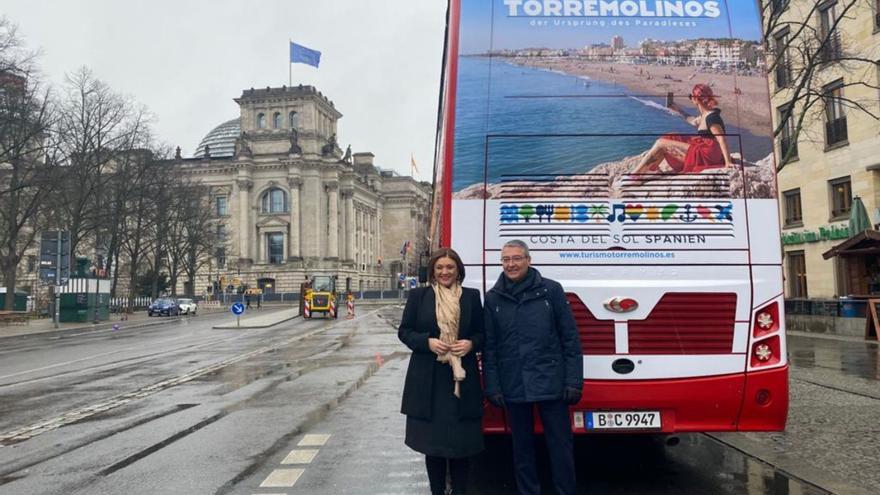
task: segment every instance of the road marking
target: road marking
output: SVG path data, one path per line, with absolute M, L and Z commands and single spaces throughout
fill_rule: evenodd
M 0 446 L 8 445 L 30 439 L 41 434 L 105 411 L 118 407 L 143 398 L 158 392 L 190 381 L 246 359 L 279 349 L 322 332 L 329 328 L 325 326 L 290 338 L 276 344 L 260 348 L 250 352 L 224 360 L 208 366 L 194 370 L 182 375 L 151 384 L 133 391 L 115 396 L 101 402 L 65 412 L 56 417 L 40 421 L 34 424 L 15 430 L 0 433 Z
M 11 378 L 17 376 L 51 369 L 61 367 L 110 355 L 135 350 L 139 350 L 143 348 L 142 346 L 131 346 L 124 348 L 88 356 L 70 361 L 59 363 L 22 371 L 6 375 L 0 376 L 0 380 Z M 181 350 L 188 350 L 194 346 L 196 348 L 215 343 L 220 343 L 222 339 L 218 339 L 207 343 L 193 343 L 193 346 L 188 346 L 183 348 L 149 354 L 142 356 L 137 356 L 129 359 L 133 360 L 170 352 L 177 352 Z M 151 343 L 152 346 L 189 338 L 191 336 L 186 335 Z
M 260 487 L 288 487 L 286 488 L 293 487 L 305 470 L 296 468 L 294 469 L 275 469 L 260 485 Z
M 300 441 L 297 445 L 301 447 L 308 446 L 323 446 L 327 441 L 331 435 L 327 434 L 306 434 Z
M 319 452 L 317 449 L 303 449 L 299 450 L 292 450 L 280 464 L 307 464 L 311 463 Z

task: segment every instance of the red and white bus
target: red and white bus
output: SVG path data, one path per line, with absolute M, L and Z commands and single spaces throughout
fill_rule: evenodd
M 579 328 L 585 365 L 583 401 L 571 409 L 575 432 L 634 431 L 670 433 L 696 431 L 772 431 L 784 429 L 789 403 L 779 225 L 768 88 L 764 72 L 759 6 L 753 1 L 511 0 L 450 0 L 439 117 L 432 238 L 459 251 L 467 268 L 466 285 L 488 291 L 501 272 L 500 249 L 510 239 L 521 239 L 530 246 L 533 266 L 565 287 Z M 488 433 L 506 432 L 502 411 L 488 405 L 483 428 Z

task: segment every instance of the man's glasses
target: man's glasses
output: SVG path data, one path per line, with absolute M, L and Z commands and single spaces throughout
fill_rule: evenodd
M 515 263 L 519 263 L 523 261 L 528 257 L 524 256 L 510 256 L 508 257 L 502 257 L 501 259 L 502 263 L 506 264 L 511 262 Z

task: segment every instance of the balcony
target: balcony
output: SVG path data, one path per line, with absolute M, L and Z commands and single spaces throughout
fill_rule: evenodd
M 784 61 L 775 67 L 775 79 L 776 87 L 779 88 L 787 87 L 791 82 L 791 71 L 790 67 L 786 61 Z
M 784 159 L 787 157 L 791 159 L 797 158 L 798 155 L 797 142 L 790 137 L 784 137 L 780 139 L 780 159 Z
M 842 48 L 840 34 L 836 30 L 829 34 L 825 40 L 824 44 L 820 49 L 818 53 L 818 59 L 820 63 L 829 63 L 840 59 L 842 54 Z
M 826 123 L 826 146 L 831 147 L 840 143 L 846 142 L 848 139 L 846 117 L 842 117 Z

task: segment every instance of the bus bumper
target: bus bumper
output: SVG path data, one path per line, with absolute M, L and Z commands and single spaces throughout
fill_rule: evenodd
M 700 378 L 634 381 L 584 380 L 584 397 L 580 403 L 570 408 L 574 434 L 613 433 L 658 433 L 744 431 L 782 431 L 785 427 L 788 410 L 788 365 L 770 370 Z M 659 411 L 661 415 L 661 429 L 590 430 L 578 425 L 586 423 L 575 419 L 575 415 L 592 411 Z M 509 434 L 504 411 L 487 403 L 483 420 L 483 432 L 489 434 Z M 536 413 L 536 432 L 543 431 Z

